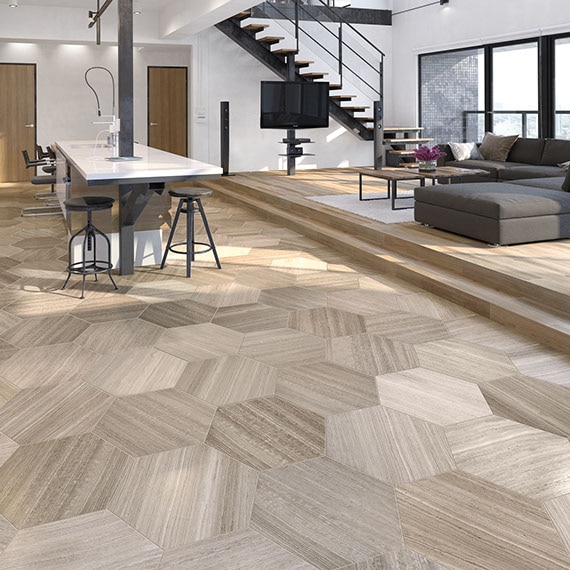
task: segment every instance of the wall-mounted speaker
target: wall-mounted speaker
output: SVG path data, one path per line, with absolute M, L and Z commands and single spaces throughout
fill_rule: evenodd
M 229 174 L 230 133 L 229 116 L 229 101 L 222 101 L 220 104 L 220 116 L 221 134 L 220 132 L 221 149 L 220 153 L 221 159 L 221 165 L 223 172 L 222 176 L 228 176 Z

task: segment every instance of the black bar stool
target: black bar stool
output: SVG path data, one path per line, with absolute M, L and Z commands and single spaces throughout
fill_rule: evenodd
M 190 187 L 178 188 L 169 190 L 169 195 L 176 198 L 180 198 L 166 246 L 160 268 L 164 268 L 169 251 L 180 254 L 186 255 L 186 277 L 191 277 L 191 262 L 195 260 L 195 255 L 212 251 L 218 268 L 221 269 L 221 265 L 201 200 L 203 198 L 212 195 L 212 190 L 206 188 Z M 187 213 L 186 241 L 172 244 L 172 242 L 179 218 L 181 213 Z M 208 237 L 209 243 L 196 242 L 194 238 L 195 234 L 195 229 L 194 214 L 197 209 L 200 213 L 202 221 Z M 205 249 L 198 251 L 194 247 L 197 245 L 205 246 Z M 176 250 L 176 248 L 181 246 L 185 246 L 185 250 Z
M 68 212 L 87 212 L 87 224 L 77 232 L 70 237 L 68 247 L 68 265 L 67 269 L 68 275 L 62 289 L 66 287 L 72 274 L 82 275 L 82 291 L 81 298 L 84 298 L 86 276 L 93 274 L 96 282 L 98 273 L 107 272 L 116 291 L 118 288 L 111 274 L 112 265 L 111 261 L 111 246 L 109 237 L 92 224 L 92 212 L 113 208 L 114 198 L 99 196 L 84 196 L 69 199 L 63 202 Z M 74 238 L 84 233 L 82 248 L 82 260 L 72 263 L 71 249 Z M 97 234 L 103 237 L 107 246 L 107 260 L 97 259 Z M 92 258 L 87 259 L 87 253 L 92 251 Z

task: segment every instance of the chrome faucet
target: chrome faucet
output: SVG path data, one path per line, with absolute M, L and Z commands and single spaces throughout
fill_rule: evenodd
M 109 125 L 109 134 L 107 140 L 107 145 L 115 150 L 113 151 L 117 154 L 119 145 L 120 119 L 116 117 L 115 92 L 115 81 L 112 72 L 107 68 L 99 66 L 94 66 L 87 69 L 84 76 L 86 84 L 93 92 L 95 96 L 97 105 L 97 115 L 102 119 L 106 118 L 109 120 L 94 121 L 93 124 Z M 112 84 L 112 115 L 102 115 L 99 97 L 95 89 L 89 82 L 88 77 L 88 73 L 95 69 L 100 69 L 106 71 L 110 76 Z

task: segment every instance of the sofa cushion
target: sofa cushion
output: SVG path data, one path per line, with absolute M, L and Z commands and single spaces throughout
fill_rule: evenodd
M 515 162 L 533 165 L 540 165 L 545 145 L 545 139 L 522 138 L 518 138 L 514 143 L 508 155 L 507 160 L 510 162 Z
M 448 144 L 451 150 L 453 158 L 457 161 L 463 161 L 469 159 L 483 159 L 483 158 L 478 149 L 477 143 L 473 142 L 469 143 L 461 143 L 449 142 Z
M 564 192 L 570 192 L 570 168 L 567 172 L 565 177 L 562 183 L 561 188 Z
M 519 137 L 519 135 L 505 136 L 501 136 L 488 132 L 487 131 L 479 148 L 479 151 L 486 160 L 501 161 L 506 161 L 511 148 Z
M 513 180 L 533 178 L 558 177 L 562 176 L 566 173 L 562 169 L 556 166 L 524 165 L 517 165 L 509 168 L 501 169 L 498 173 L 498 180 Z
M 563 191 L 561 187 L 565 177 L 548 177 L 546 178 L 541 178 L 525 179 L 513 181 L 509 182 L 516 185 L 544 188 L 561 191 Z
M 566 161 L 570 160 L 570 140 L 550 139 L 546 139 L 542 158 L 540 164 L 554 166 Z
M 416 202 L 423 202 L 462 212 L 465 212 L 493 219 L 507 219 L 551 215 L 570 214 L 570 194 L 554 190 L 528 187 L 507 183 L 472 183 L 470 184 L 440 185 L 420 187 L 414 190 L 414 195 Z
M 449 161 L 445 163 L 445 166 L 452 166 L 460 168 L 482 169 L 488 171 L 491 179 L 497 179 L 498 175 L 498 171 L 512 166 L 508 163 L 498 161 L 469 159 L 462 161 Z

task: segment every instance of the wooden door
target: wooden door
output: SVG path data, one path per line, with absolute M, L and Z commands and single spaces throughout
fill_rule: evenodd
M 187 116 L 188 100 L 187 67 L 148 67 L 148 145 L 156 148 L 184 156 L 188 155 L 188 125 Z
M 36 64 L 0 64 L 0 182 L 12 182 L 27 181 L 35 173 L 34 169 L 26 169 L 21 150 L 28 150 L 31 159 L 35 158 L 36 128 L 36 111 L 35 107 L 36 95 Z

